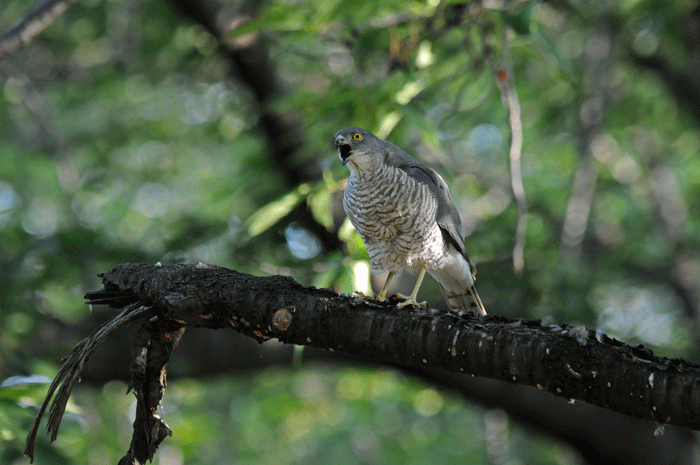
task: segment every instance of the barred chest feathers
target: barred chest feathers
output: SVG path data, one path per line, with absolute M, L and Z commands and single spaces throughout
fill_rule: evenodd
M 343 204 L 345 212 L 365 243 L 373 271 L 378 272 L 392 271 L 397 272 L 404 268 L 419 269 L 423 267 L 430 269 L 440 268 L 443 260 L 446 244 L 435 218 L 437 207 L 437 201 L 427 186 L 417 181 L 402 170 L 383 165 L 368 176 L 352 172 L 344 194 Z

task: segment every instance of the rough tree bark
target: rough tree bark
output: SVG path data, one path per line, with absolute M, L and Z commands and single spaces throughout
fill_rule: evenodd
M 51 386 L 27 440 L 26 454 L 32 457 L 34 441 L 40 419 L 54 392 L 59 388 L 51 408 L 48 428 L 55 439 L 70 390 L 87 358 L 104 338 L 123 324 L 139 319 L 147 321 L 137 335 L 137 349 L 131 386 L 137 396 L 137 416 L 131 448 L 119 464 L 140 463 L 152 458 L 158 444 L 171 432 L 155 412 L 165 389 L 165 364 L 186 326 L 217 329 L 232 328 L 261 342 L 274 338 L 287 343 L 313 346 L 381 362 L 387 362 L 408 367 L 430 367 L 533 386 L 567 399 L 581 400 L 638 418 L 700 429 L 700 365 L 658 357 L 644 347 L 633 347 L 583 327 L 564 325 L 543 326 L 539 320 L 515 320 L 492 315 L 482 318 L 469 315 L 435 311 L 419 312 L 398 311 L 394 305 L 336 293 L 330 290 L 304 287 L 285 276 L 257 277 L 210 265 L 175 265 L 123 264 L 102 275 L 103 288 L 86 294 L 87 302 L 125 308 L 122 312 L 74 349 Z

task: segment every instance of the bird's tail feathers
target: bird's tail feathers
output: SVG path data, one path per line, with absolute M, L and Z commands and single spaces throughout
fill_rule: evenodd
M 451 310 L 456 312 L 463 311 L 470 311 L 478 314 L 485 315 L 487 314 L 483 304 L 473 284 L 463 292 L 457 293 L 448 291 L 444 286 L 440 285 L 443 295 Z

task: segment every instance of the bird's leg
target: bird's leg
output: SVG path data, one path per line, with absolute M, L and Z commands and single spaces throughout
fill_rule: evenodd
M 416 300 L 418 292 L 424 278 L 426 271 L 425 267 L 422 267 L 419 274 L 418 278 L 411 295 L 409 297 L 399 294 L 396 295 L 400 298 L 405 300 L 397 304 L 397 308 L 402 308 L 406 306 L 411 305 L 415 307 L 427 307 L 427 302 L 422 302 L 420 303 Z
M 382 289 L 376 299 L 376 300 L 380 301 L 384 301 L 386 297 L 386 293 L 390 282 L 393 278 L 395 274 L 394 272 L 390 271 L 388 274 Z

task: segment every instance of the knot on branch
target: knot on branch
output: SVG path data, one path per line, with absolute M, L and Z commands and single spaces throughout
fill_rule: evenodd
M 274 329 L 280 332 L 283 332 L 287 330 L 291 324 L 292 320 L 292 315 L 290 311 L 283 307 L 279 309 L 274 313 L 272 321 L 273 323 L 273 329 Z

